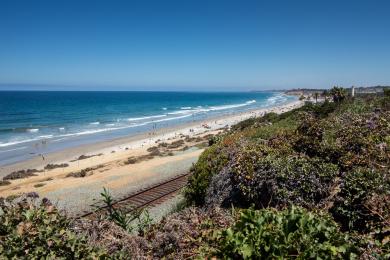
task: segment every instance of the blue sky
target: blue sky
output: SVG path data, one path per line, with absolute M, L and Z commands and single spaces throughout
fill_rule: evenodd
M 367 85 L 390 84 L 390 1 L 342 1 L 303 1 L 279 0 L 271 1 L 219 0 L 135 1 L 78 1 L 0 0 L 0 89 L 24 88 L 67 89 L 117 89 L 140 90 L 231 90 L 272 89 L 304 87 L 329 87 L 333 85 Z

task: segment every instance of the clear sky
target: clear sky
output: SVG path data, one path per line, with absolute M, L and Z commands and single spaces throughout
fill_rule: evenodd
M 123 1 L 107 0 L 103 1 L 61 0 L 0 0 L 0 89 L 17 87 L 8 83 L 19 83 L 18 88 L 165 90 L 230 90 L 271 89 L 301 87 L 329 87 L 333 85 L 390 85 L 390 1 L 301 0 L 245 1 L 191 0 Z

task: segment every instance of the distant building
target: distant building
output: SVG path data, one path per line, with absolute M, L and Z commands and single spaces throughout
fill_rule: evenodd
M 351 96 L 354 97 L 355 95 L 355 88 L 353 85 L 351 91 Z

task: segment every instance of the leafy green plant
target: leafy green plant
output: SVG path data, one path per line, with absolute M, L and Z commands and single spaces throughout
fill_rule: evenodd
M 350 230 L 356 230 L 362 232 L 367 232 L 376 230 L 377 232 L 390 225 L 390 206 L 389 202 L 390 196 L 390 178 L 386 175 L 371 169 L 362 168 L 358 168 L 353 171 L 347 172 L 343 179 L 343 184 L 339 193 L 338 193 L 336 202 L 331 210 L 336 220 L 343 224 L 344 228 Z
M 153 221 L 149 214 L 148 210 L 142 209 L 132 209 L 127 213 L 120 209 L 113 206 L 114 201 L 108 189 L 104 188 L 101 194 L 104 203 L 105 203 L 108 215 L 108 219 L 112 221 L 119 226 L 128 232 L 136 231 L 139 235 L 143 235 L 146 229 L 150 227 Z
M 76 235 L 70 228 L 70 222 L 65 216 L 60 214 L 55 207 L 47 203 L 41 203 L 24 201 L 20 203 L 6 203 L 1 207 L 2 213 L 0 216 L 0 258 L 11 259 L 104 259 L 109 257 L 103 250 L 90 246 L 84 238 Z
M 338 169 L 336 165 L 322 162 L 321 160 L 303 157 L 299 158 L 292 156 L 285 156 L 279 157 L 272 154 L 264 156 L 264 154 L 253 152 L 241 152 L 235 159 L 235 163 L 231 166 L 230 171 L 233 183 L 238 189 L 242 197 L 246 199 L 247 205 L 252 203 L 261 208 L 271 206 L 281 206 L 293 204 L 299 205 L 311 208 L 314 207 L 329 195 L 331 186 L 334 182 L 334 178 L 338 175 Z
M 288 258 L 307 259 L 339 259 L 352 258 L 356 257 L 357 250 L 350 242 L 348 236 L 340 232 L 337 225 L 329 216 L 312 213 L 300 208 L 293 207 L 282 211 L 277 211 L 272 209 L 262 210 L 245 209 L 241 211 L 237 222 L 231 227 L 220 232 L 216 232 L 214 236 L 215 242 L 214 246 L 209 250 L 209 254 L 226 259 L 284 259 Z

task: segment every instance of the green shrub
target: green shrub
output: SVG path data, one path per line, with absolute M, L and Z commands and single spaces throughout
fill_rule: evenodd
M 377 168 L 389 164 L 390 160 L 389 154 L 390 148 L 387 144 L 387 139 L 390 135 L 390 115 L 387 111 L 366 112 L 366 108 L 360 108 L 356 107 L 351 110 L 343 108 L 344 112 L 335 114 L 323 119 L 318 119 L 312 115 L 308 114 L 302 119 L 296 133 L 296 138 L 290 138 L 293 143 L 293 148 L 298 152 L 303 153 L 311 157 L 320 157 L 325 161 L 334 163 L 339 165 L 341 169 L 346 170 L 361 166 Z
M 331 102 L 323 102 L 325 103 L 317 104 L 309 103 L 299 108 L 278 115 L 274 113 L 269 113 L 264 116 L 260 118 L 254 119 L 245 123 L 246 127 L 244 128 L 246 129 L 250 128 L 250 122 L 256 122 L 251 126 L 256 126 L 252 133 L 246 135 L 253 138 L 269 139 L 274 137 L 277 135 L 290 134 L 297 130 L 304 120 L 303 121 L 302 114 L 311 116 L 315 122 L 322 118 L 326 118 L 330 114 L 335 111 L 336 107 L 335 103 Z M 307 116 L 303 118 L 309 118 Z
M 390 97 L 390 87 L 385 87 L 384 89 L 383 87 L 383 92 L 385 97 Z
M 358 168 L 353 171 L 347 172 L 342 180 L 342 184 L 341 191 L 338 193 L 336 201 L 331 211 L 337 221 L 341 223 L 345 229 L 363 232 L 367 232 L 376 230 L 379 231 L 383 228 L 390 225 L 390 180 L 389 176 L 371 169 L 362 168 Z
M 263 122 L 269 122 L 273 123 L 279 121 L 279 115 L 273 112 L 269 112 L 271 113 L 267 113 L 262 117 L 261 117 L 260 121 Z
M 291 118 L 287 118 L 277 121 L 273 123 L 270 122 L 267 124 L 264 123 L 258 127 L 255 128 L 248 136 L 254 139 L 263 139 L 267 140 L 277 135 L 283 135 L 281 134 L 291 133 L 295 131 L 298 125 L 297 120 L 293 117 Z
M 311 157 L 316 156 L 321 154 L 321 143 L 323 140 L 325 130 L 323 126 L 320 121 L 316 120 L 316 118 L 308 114 L 302 120 L 297 130 L 297 135 L 298 137 L 294 144 L 294 149 Z
M 342 127 L 336 133 L 336 142 L 337 148 L 340 154 L 339 163 L 340 166 L 345 169 L 350 169 L 358 166 L 380 168 L 384 168 L 381 166 L 390 164 L 389 149 L 386 144 L 386 139 L 390 134 L 390 113 L 366 113 L 358 115 L 346 114 L 341 119 Z
M 265 156 L 258 153 L 247 153 L 243 152 L 236 157 L 235 162 L 230 169 L 233 184 L 239 189 L 241 195 L 249 204 L 253 203 L 259 208 L 274 206 L 280 207 L 286 205 L 295 204 L 311 208 L 315 206 L 328 196 L 335 177 L 338 175 L 338 169 L 336 165 L 320 161 L 322 160 L 306 158 L 299 158 L 291 156 L 280 156 L 271 155 Z
M 321 103 L 308 103 L 306 104 L 301 108 L 298 110 L 300 111 L 312 113 L 314 115 L 318 118 L 324 118 L 336 110 L 337 106 L 334 102 L 329 102 L 327 99 L 325 102 Z M 289 113 L 291 112 L 287 112 L 285 113 L 284 113 L 280 116 L 290 116 Z
M 215 144 L 204 151 L 199 158 L 196 164 L 193 165 L 190 171 L 191 173 L 187 184 L 184 190 L 184 195 L 188 203 L 192 204 L 193 203 L 197 205 L 202 205 L 204 201 L 205 194 L 211 180 L 212 176 L 220 172 L 221 169 L 225 166 L 228 161 L 228 155 L 226 151 L 221 144 Z
M 41 204 L 37 206 L 33 203 L 21 202 L 23 203 L 4 205 L 1 208 L 3 212 L 0 216 L 0 254 L 1 258 L 12 259 L 85 259 L 108 258 L 108 255 L 96 248 L 89 246 L 83 238 L 75 235 L 70 229 L 69 220 L 58 212 L 53 206 Z
M 284 259 L 288 258 L 309 259 L 339 259 L 352 258 L 356 256 L 356 250 L 352 244 L 348 241 L 348 236 L 340 232 L 335 222 L 329 217 L 325 215 L 318 215 L 299 208 L 294 207 L 281 211 L 277 211 L 269 209 L 265 210 L 257 210 L 249 209 L 241 211 L 238 221 L 231 227 L 215 235 L 215 248 L 210 250 L 210 254 L 221 258 L 230 259 Z
M 231 127 L 231 131 L 235 131 L 239 130 L 240 131 L 253 126 L 258 120 L 257 118 L 250 118 L 245 120 L 244 120 L 236 124 Z

